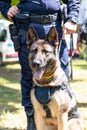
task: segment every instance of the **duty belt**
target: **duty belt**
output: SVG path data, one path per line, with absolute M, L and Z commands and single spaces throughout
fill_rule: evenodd
M 27 23 L 28 22 L 37 23 L 44 24 L 57 21 L 58 15 L 57 13 L 53 14 L 44 15 L 30 14 L 31 15 L 27 14 L 22 14 L 18 13 L 15 17 L 15 19 L 19 22 Z

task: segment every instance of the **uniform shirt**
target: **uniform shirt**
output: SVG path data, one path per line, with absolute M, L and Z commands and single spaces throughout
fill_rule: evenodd
M 20 0 L 20 2 L 17 6 L 21 9 L 19 10 L 31 12 L 42 13 L 42 14 L 45 13 L 52 13 L 57 12 L 60 8 L 60 0 Z M 63 0 L 63 2 L 67 4 L 67 15 L 68 13 L 67 18 L 67 20 L 71 19 L 72 17 L 76 17 L 76 18 L 78 17 L 80 2 L 80 0 Z M 9 9 L 11 5 L 11 0 L 0 0 L 0 10 L 5 17 L 7 17 L 7 12 Z
M 79 15 L 78 20 L 78 24 L 82 24 L 85 23 L 86 19 L 87 21 L 87 0 L 83 0 L 80 7 Z

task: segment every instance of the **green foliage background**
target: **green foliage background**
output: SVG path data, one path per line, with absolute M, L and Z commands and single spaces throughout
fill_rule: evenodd
M 20 0 L 12 0 L 12 5 L 16 5 Z

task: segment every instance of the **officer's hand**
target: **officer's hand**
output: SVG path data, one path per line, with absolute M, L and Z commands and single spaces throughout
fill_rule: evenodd
M 79 52 L 82 48 L 82 44 L 83 43 L 79 42 L 77 44 L 77 49 Z
M 18 10 L 19 10 L 17 6 L 14 6 L 10 7 L 10 9 L 8 11 L 7 15 L 9 19 L 11 19 L 17 14 Z
M 77 29 L 77 25 L 70 21 L 68 21 L 64 24 L 63 29 L 63 33 L 62 38 L 64 39 L 66 34 L 73 34 L 76 30 Z

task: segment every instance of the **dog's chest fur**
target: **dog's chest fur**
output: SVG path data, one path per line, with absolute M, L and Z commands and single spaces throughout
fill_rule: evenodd
M 31 93 L 32 99 L 32 103 L 33 101 L 35 111 L 38 112 L 36 111 L 40 112 L 40 116 L 42 116 L 48 124 L 48 122 L 51 123 L 49 122 L 54 123 L 56 123 L 56 119 L 58 118 L 57 115 L 58 117 L 57 113 L 60 114 L 64 112 L 68 111 L 69 107 L 69 102 L 70 98 L 67 92 L 65 91 L 67 90 L 58 90 L 54 92 L 52 96 L 50 101 L 47 103 L 43 104 L 39 102 L 35 96 L 35 89 L 32 89 Z
M 55 126 L 57 123 L 57 119 L 60 114 L 61 117 L 61 113 L 64 113 L 69 111 L 69 105 L 70 105 L 69 103 L 71 99 L 71 97 L 70 97 L 68 92 L 67 89 L 63 89 L 62 90 L 62 85 L 61 88 L 58 88 L 58 86 L 61 86 L 59 85 L 63 83 L 61 82 L 65 82 L 66 84 L 67 80 L 66 77 L 64 73 L 61 69 L 58 68 L 55 73 L 56 76 L 57 74 L 57 78 L 58 79 L 53 80 L 55 81 L 50 81 L 52 82 L 48 84 L 48 86 L 49 88 L 51 83 L 52 87 L 52 90 L 53 88 L 56 84 L 58 84 L 57 89 L 53 90 L 54 91 L 53 93 L 52 91 L 51 100 L 49 102 L 45 103 L 40 103 L 36 97 L 35 94 L 35 88 L 33 88 L 31 92 L 32 102 L 34 105 L 35 112 L 40 112 L 40 117 L 41 115 L 44 119 L 46 123 L 51 123 L 52 125 L 52 122 Z M 62 77 L 61 80 L 57 80 L 59 79 L 58 77 Z M 59 71 L 60 69 L 61 70 L 60 72 L 62 73 L 59 73 Z M 35 83 L 38 85 L 36 82 Z M 67 86 L 65 87 L 67 88 Z

